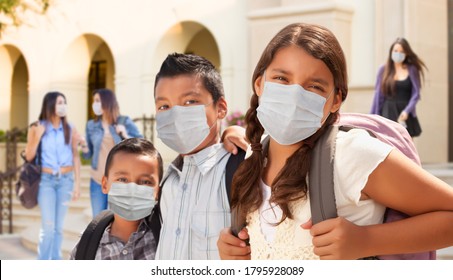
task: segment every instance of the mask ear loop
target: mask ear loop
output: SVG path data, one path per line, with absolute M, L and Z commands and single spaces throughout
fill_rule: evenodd
M 325 118 L 321 121 L 321 126 L 324 125 L 325 121 L 327 120 L 331 113 L 329 109 L 329 112 Z M 334 86 L 334 88 L 327 98 L 326 99 L 326 104 L 327 102 L 333 94 L 334 93 L 336 88 Z

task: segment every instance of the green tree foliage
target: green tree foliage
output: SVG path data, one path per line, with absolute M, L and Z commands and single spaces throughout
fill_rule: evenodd
M 0 37 L 6 28 L 11 25 L 18 26 L 22 24 L 23 20 L 22 16 L 24 15 L 26 11 L 31 11 L 37 13 L 44 14 L 49 7 L 52 0 L 0 0 Z

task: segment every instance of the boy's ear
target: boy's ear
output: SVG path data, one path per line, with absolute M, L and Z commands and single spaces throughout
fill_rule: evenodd
M 106 176 L 102 176 L 102 180 L 101 185 L 102 191 L 104 194 L 108 194 L 110 187 L 108 183 L 108 180 Z
M 258 76 L 254 83 L 254 87 L 255 93 L 258 95 L 256 96 L 261 96 L 263 90 L 262 87 L 262 78 L 263 76 L 261 75 L 259 76 Z
M 227 112 L 227 103 L 224 97 L 221 97 L 217 102 L 217 115 L 218 119 L 222 119 L 226 116 Z

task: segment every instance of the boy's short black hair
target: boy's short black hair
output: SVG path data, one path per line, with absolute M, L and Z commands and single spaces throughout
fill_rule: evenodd
M 181 75 L 196 75 L 201 78 L 204 86 L 211 94 L 215 104 L 221 97 L 224 97 L 224 91 L 221 77 L 219 73 L 211 62 L 203 57 L 197 55 L 189 54 L 173 53 L 168 55 L 162 64 L 160 69 L 155 78 L 154 91 L 160 79 L 166 77 L 173 77 Z
M 163 163 L 161 155 L 150 141 L 142 138 L 128 138 L 115 145 L 110 151 L 107 157 L 104 174 L 107 178 L 114 156 L 119 152 L 123 152 L 131 154 L 146 155 L 151 157 L 155 157 L 158 161 L 158 170 L 159 182 L 163 176 Z

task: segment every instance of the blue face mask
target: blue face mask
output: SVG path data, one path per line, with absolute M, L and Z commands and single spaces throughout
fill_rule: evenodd
M 264 89 L 259 101 L 259 105 L 257 109 L 257 116 L 262 126 L 275 141 L 282 145 L 289 145 L 297 143 L 311 136 L 321 127 L 323 120 L 323 110 L 325 104 L 332 94 L 331 93 L 327 99 L 315 93 L 306 90 L 298 84 L 286 85 L 269 82 L 265 82 Z
M 391 55 L 392 60 L 396 63 L 402 63 L 405 59 L 405 53 L 393 51 Z
M 205 107 L 212 103 L 206 105 L 186 106 L 175 106 L 166 111 L 156 114 L 156 128 L 158 135 L 162 142 L 175 151 L 181 154 L 188 154 L 197 148 L 206 138 L 216 123 L 216 122 L 210 127 L 208 127 Z
M 151 214 L 153 208 L 156 203 L 154 196 L 154 187 L 148 186 L 138 185 L 134 183 L 127 183 L 113 182 L 108 195 L 108 203 L 111 210 L 122 218 L 129 221 L 137 221 Z

